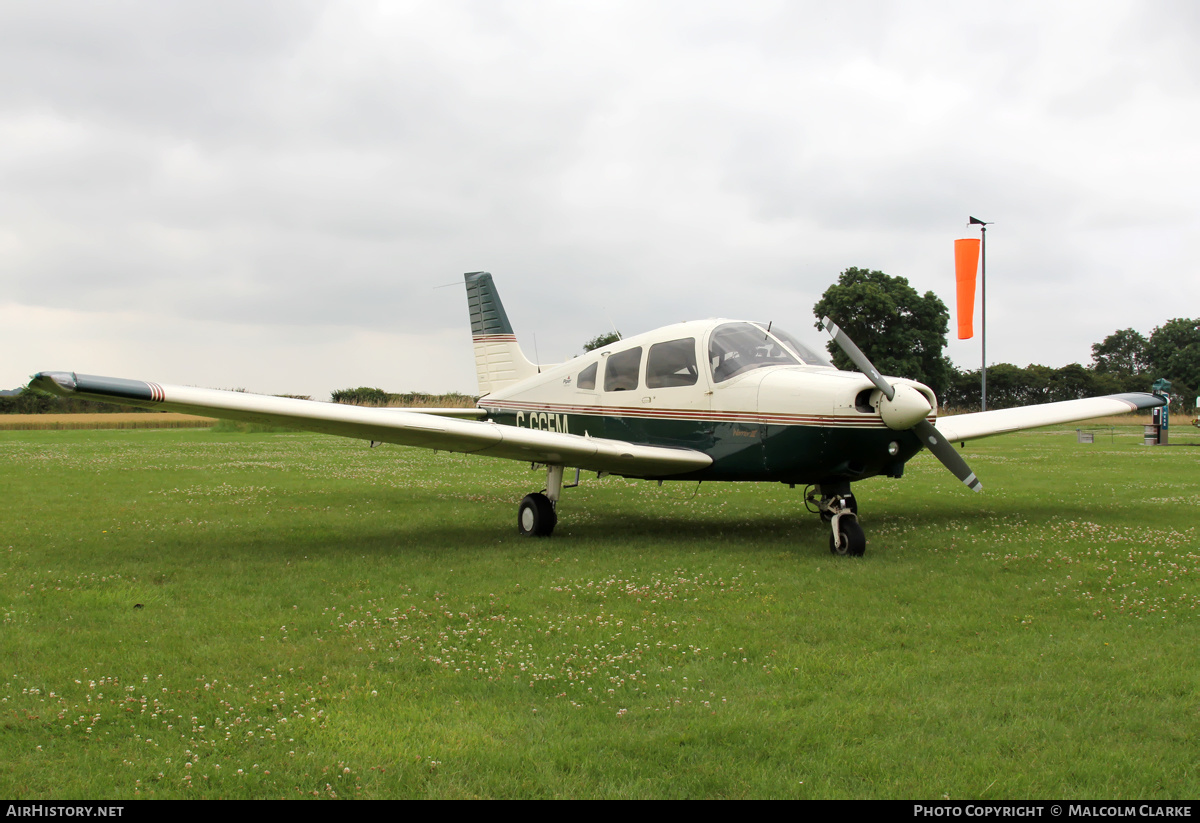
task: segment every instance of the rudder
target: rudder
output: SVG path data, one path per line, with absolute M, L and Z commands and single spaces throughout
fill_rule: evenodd
M 471 272 L 464 275 L 466 285 L 480 396 L 484 396 L 535 375 L 538 367 L 527 359 L 521 350 L 489 272 Z

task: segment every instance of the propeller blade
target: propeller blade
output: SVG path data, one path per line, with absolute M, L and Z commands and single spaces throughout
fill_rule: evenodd
M 923 446 L 931 451 L 957 478 L 974 491 L 981 492 L 982 488 L 980 481 L 955 449 L 944 437 L 924 416 L 925 412 L 913 408 L 912 411 L 920 415 L 920 419 L 909 429 L 919 437 Z M 849 337 L 827 316 L 821 321 L 824 328 L 860 371 L 872 381 L 890 403 L 896 395 L 896 391 L 882 376 L 866 356 Z M 897 428 L 906 424 L 909 418 L 899 417 L 905 422 L 898 422 L 894 416 L 890 427 Z M 881 407 L 881 414 L 886 420 L 889 409 Z M 907 404 L 897 403 L 903 407 Z
M 982 492 L 981 483 L 962 457 L 935 427 L 927 420 L 923 419 L 911 430 L 918 435 L 923 445 L 931 451 L 939 460 L 948 469 L 969 488 L 976 492 Z
M 841 330 L 827 315 L 821 321 L 826 331 L 830 334 L 834 341 L 852 361 L 859 370 L 870 379 L 889 401 L 893 399 L 895 392 L 894 388 L 886 381 L 866 356 L 846 333 Z

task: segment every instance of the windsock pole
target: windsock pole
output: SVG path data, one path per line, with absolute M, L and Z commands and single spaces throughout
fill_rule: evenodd
M 982 356 L 981 377 L 981 411 L 987 411 L 986 378 L 986 368 L 987 364 L 986 351 L 986 226 L 991 224 L 970 215 L 969 220 L 970 225 L 980 225 L 981 229 L 981 339 Z

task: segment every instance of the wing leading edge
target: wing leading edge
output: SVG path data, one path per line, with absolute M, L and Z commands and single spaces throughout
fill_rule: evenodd
M 659 477 L 699 470 L 711 465 L 711 457 L 693 450 L 643 445 L 577 435 L 499 425 L 481 420 L 454 419 L 451 415 L 481 417 L 485 414 L 481 409 L 408 410 L 362 407 L 227 391 L 178 386 L 65 372 L 43 372 L 34 376 L 29 385 L 62 396 L 73 396 L 147 408 L 279 426 L 380 442 L 572 467 L 639 477 Z
M 936 421 L 936 427 L 948 441 L 964 441 L 1021 430 L 1078 421 L 1164 406 L 1164 398 L 1149 393 L 1126 393 L 1106 396 L 966 414 L 940 418 Z

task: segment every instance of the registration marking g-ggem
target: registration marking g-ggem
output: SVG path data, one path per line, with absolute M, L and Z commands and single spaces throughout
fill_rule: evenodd
M 518 411 L 516 415 L 516 426 L 561 433 L 569 433 L 567 415 L 543 412 L 529 412 L 528 416 L 524 411 Z

